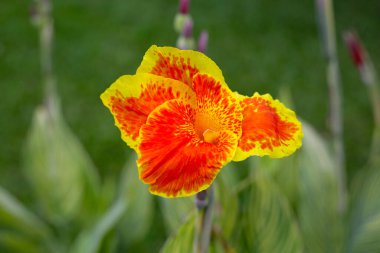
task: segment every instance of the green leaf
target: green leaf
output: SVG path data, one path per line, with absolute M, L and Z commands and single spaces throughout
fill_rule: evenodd
M 209 248 L 209 252 L 212 253 L 225 253 L 226 251 L 223 247 L 222 243 L 219 242 L 221 241 L 216 240 L 212 240 L 210 243 Z
M 137 157 L 133 155 L 126 164 L 123 171 L 121 179 L 121 192 L 122 196 L 129 204 L 127 209 L 120 223 L 121 233 L 123 237 L 123 242 L 126 243 L 140 240 L 144 238 L 148 232 L 151 224 L 153 213 L 153 195 L 148 191 L 148 186 L 141 182 L 139 178 L 136 162 Z M 134 231 L 130 231 L 132 227 Z
M 26 173 L 36 195 L 41 208 L 50 221 L 60 223 L 72 218 L 79 213 L 81 207 L 89 201 L 95 202 L 94 209 L 96 206 L 95 197 L 98 185 L 97 176 L 95 169 L 90 159 L 79 141 L 69 129 L 57 108 L 49 108 L 45 106 L 41 106 L 35 111 L 31 129 L 28 135 L 24 155 L 24 165 Z
M 299 161 L 299 157 L 298 152 L 290 156 L 279 159 L 275 159 L 268 157 L 253 157 L 249 160 L 253 168 L 258 167 L 265 169 L 266 173 L 271 176 L 271 177 L 279 188 L 280 190 L 287 198 L 292 207 L 296 207 L 298 202 L 299 194 L 299 167 L 298 165 Z
M 119 198 L 110 208 L 95 224 L 92 228 L 84 230 L 78 237 L 73 246 L 70 252 L 75 253 L 94 253 L 99 252 L 103 241 L 107 234 L 118 225 L 127 207 L 127 203 L 125 202 L 123 198 Z
M 16 253 L 40 253 L 44 251 L 38 246 L 38 245 L 35 241 L 31 240 L 31 238 L 20 235 L 19 233 L 9 232 L 0 231 L 0 250 L 4 248 L 5 249 L 9 252 Z
M 48 237 L 50 235 L 50 231 L 46 224 L 41 220 L 33 213 L 25 207 L 16 199 L 9 193 L 4 189 L 0 186 L 0 223 L 2 228 L 6 226 L 16 231 L 34 238 L 39 238 L 39 239 Z
M 380 163 L 380 126 L 375 128 L 373 135 L 371 149 L 369 160 L 369 164 L 376 166 L 378 166 Z
M 325 141 L 307 123 L 303 122 L 303 129 L 304 135 L 303 146 L 300 152 L 300 197 L 299 210 L 300 226 L 303 237 L 306 252 L 314 253 L 342 252 L 343 224 L 342 216 L 338 213 L 338 188 L 335 167 L 329 150 Z
M 216 187 L 216 194 L 214 210 L 214 215 L 215 219 L 214 224 L 221 227 L 223 234 L 224 238 L 230 238 L 232 234 L 237 220 L 238 211 L 238 199 L 237 192 L 233 190 L 237 183 L 236 174 L 236 170 L 237 168 L 230 164 L 225 167 L 222 170 L 218 175 L 214 183 Z
M 380 150 L 380 131 L 376 131 L 374 136 L 372 150 L 372 156 L 370 157 L 369 164 L 357 175 L 351 188 L 353 195 L 351 206 L 349 229 L 346 252 L 355 253 L 367 253 L 380 252 L 380 200 L 379 196 L 380 190 L 380 164 L 379 153 L 375 154 L 374 150 Z
M 193 250 L 194 228 L 195 222 L 194 215 L 190 215 L 187 219 L 187 221 L 178 229 L 177 233 L 170 237 L 166 242 L 160 252 L 163 253 L 189 252 L 189 253 L 194 251 Z
M 190 213 L 195 210 L 194 197 L 185 197 L 183 198 L 160 198 L 159 200 L 163 215 L 165 223 L 167 227 L 171 233 L 175 232 L 184 222 L 187 218 Z
M 215 223 L 212 232 L 211 239 L 209 247 L 209 252 L 212 253 L 234 253 L 238 252 L 234 249 L 229 241 L 230 237 L 226 238 L 221 232 L 223 231 L 218 231 L 215 226 Z
M 285 196 L 281 193 L 264 168 L 258 168 L 254 171 L 255 175 L 251 190 L 251 195 L 249 199 L 248 208 L 246 212 L 246 235 L 250 252 L 260 252 L 264 253 L 268 252 L 275 253 L 291 253 L 302 252 L 302 244 L 297 225 Z

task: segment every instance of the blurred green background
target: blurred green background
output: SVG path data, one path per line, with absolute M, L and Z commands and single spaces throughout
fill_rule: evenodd
M 173 20 L 178 7 L 177 0 L 157 0 L 151 1 L 129 0 L 53 0 L 53 13 L 55 32 L 53 59 L 54 71 L 65 120 L 87 150 L 99 173 L 101 181 L 117 179 L 131 150 L 121 141 L 119 131 L 114 126 L 112 117 L 101 103 L 99 96 L 118 76 L 125 74 L 133 74 L 140 63 L 145 51 L 153 44 L 162 45 L 175 45 L 177 35 L 173 29 Z M 194 22 L 194 35 L 197 36 L 202 29 L 207 29 L 210 36 L 207 54 L 219 65 L 231 89 L 250 96 L 254 92 L 269 93 L 278 98 L 281 89 L 286 87 L 290 89 L 297 115 L 311 124 L 324 136 L 329 136 L 326 122 L 328 111 L 328 95 L 324 61 L 317 28 L 314 1 L 302 1 L 280 0 L 276 1 L 254 0 L 229 1 L 225 0 L 192 0 L 190 9 Z M 0 144 L 0 184 L 28 206 L 34 206 L 29 185 L 22 169 L 21 155 L 32 120 L 34 110 L 42 101 L 42 81 L 40 73 L 38 31 L 31 23 L 29 1 L 5 1 L 0 1 L 0 82 L 2 87 Z M 343 93 L 344 125 L 344 137 L 349 183 L 367 161 L 373 128 L 372 110 L 367 92 L 347 52 L 341 35 L 344 30 L 353 28 L 357 31 L 369 52 L 378 71 L 380 64 L 380 1 L 338 0 L 334 2 L 336 22 L 337 42 Z M 159 244 L 166 236 L 160 234 L 157 238 Z M 244 167 L 248 163 L 240 163 L 236 167 Z

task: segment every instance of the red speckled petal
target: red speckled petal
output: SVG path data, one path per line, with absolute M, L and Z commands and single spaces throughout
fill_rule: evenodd
M 193 80 L 193 85 L 195 93 L 196 93 L 197 109 L 195 120 L 196 129 L 199 134 L 204 133 L 207 129 L 215 131 L 231 131 L 239 137 L 241 136 L 242 120 L 242 112 L 239 101 L 236 97 L 235 93 L 231 92 L 225 83 L 217 80 L 213 77 L 206 74 L 197 74 Z
M 192 195 L 209 187 L 217 174 L 222 167 L 231 160 L 234 155 L 237 144 L 237 137 L 233 132 L 227 131 L 220 131 L 217 137 L 213 139 L 212 143 L 205 141 L 197 133 L 194 127 L 195 117 L 195 104 L 191 103 L 187 103 L 182 100 L 171 100 L 156 108 L 149 116 L 147 122 L 141 129 L 141 143 L 139 147 L 140 155 L 138 162 L 140 177 L 142 181 L 150 185 L 150 191 L 154 194 L 166 197 L 179 197 Z
M 273 158 L 278 158 L 290 155 L 301 146 L 303 135 L 301 125 L 293 111 L 285 107 L 282 103 L 277 100 L 273 100 L 271 96 L 268 94 L 262 96 L 256 93 L 250 98 L 241 96 L 241 105 L 243 109 L 242 135 L 240 139 L 234 161 L 238 161 L 243 160 L 252 155 L 262 156 L 267 155 Z
M 187 86 L 179 81 L 150 74 L 140 74 L 132 76 L 125 75 L 121 77 L 106 90 L 101 96 L 103 103 L 109 108 L 115 119 L 115 124 L 121 131 L 122 138 L 129 146 L 137 151 L 137 147 L 139 143 L 139 132 L 141 127 L 146 121 L 148 116 L 156 107 L 169 100 L 176 99 L 182 99 L 189 100 L 194 99 L 195 95 L 193 91 Z
M 190 50 L 181 50 L 171 47 L 158 47 L 154 45 L 148 49 L 139 68 L 138 67 L 137 73 L 149 73 L 178 80 L 186 84 L 191 87 L 193 77 L 198 73 L 206 73 L 223 82 L 224 80 L 222 73 L 214 61 L 213 61 L 202 53 Z

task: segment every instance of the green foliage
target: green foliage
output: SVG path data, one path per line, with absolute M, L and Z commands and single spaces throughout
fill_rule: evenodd
M 49 107 L 44 105 L 37 108 L 32 122 L 32 126 L 26 141 L 26 149 L 24 153 L 24 163 L 25 171 L 32 186 L 41 209 L 50 222 L 58 224 L 70 219 L 79 214 L 80 210 L 86 205 L 86 201 L 93 199 L 94 195 L 98 189 L 98 182 L 95 168 L 94 167 L 80 143 L 67 127 L 56 104 L 53 104 Z
M 176 231 L 180 225 L 184 223 L 184 222 L 187 218 L 189 214 L 194 208 L 194 199 L 192 198 L 178 198 L 172 199 L 160 198 L 159 202 L 161 207 L 165 223 L 168 229 L 171 233 Z
M 74 248 L 69 252 L 76 253 L 89 253 L 100 252 L 101 247 L 104 237 L 105 239 L 106 234 L 110 232 L 110 230 L 115 228 L 116 224 L 118 223 L 126 209 L 126 202 L 122 199 L 118 199 L 103 216 L 101 216 L 93 227 L 80 233 L 77 240 L 74 244 Z
M 150 224 L 153 200 L 145 185 L 138 181 L 137 169 L 134 161 L 137 157 L 131 157 L 121 174 L 120 181 L 115 187 L 115 180 L 106 181 L 100 186 L 95 169 L 90 159 L 78 140 L 70 131 L 62 117 L 57 104 L 48 106 L 40 106 L 36 111 L 28 138 L 24 156 L 25 171 L 33 189 L 38 207 L 36 211 L 42 215 L 43 221 L 33 213 L 0 187 L 0 222 L 5 229 L 0 231 L 0 249 L 6 249 L 15 252 L 61 252 L 82 253 L 113 252 L 118 242 L 129 243 L 135 240 L 141 240 L 148 231 Z
M 210 248 L 210 252 L 235 253 L 235 247 L 242 251 L 259 252 L 380 252 L 378 236 L 380 232 L 380 206 L 377 194 L 380 190 L 380 160 L 375 150 L 380 150 L 379 132 L 375 132 L 371 156 L 367 166 L 356 176 L 351 188 L 352 196 L 348 216 L 338 211 L 337 171 L 328 144 L 308 123 L 303 122 L 304 140 L 302 149 L 294 156 L 284 159 L 250 158 L 248 177 L 239 180 L 239 169 L 230 164 L 221 171 L 215 182 L 216 196 Z M 36 194 L 37 210 L 32 211 L 22 205 L 4 189 L 0 189 L 0 222 L 4 228 L 0 232 L 0 248 L 17 252 L 37 252 L 46 251 L 79 253 L 116 252 L 118 248 L 133 248 L 134 244 L 143 242 L 154 227 L 152 220 L 155 205 L 146 185 L 139 182 L 135 156 L 130 157 L 118 179 L 107 178 L 102 185 L 98 181 L 94 166 L 80 143 L 66 125 L 57 106 L 50 108 L 41 105 L 36 111 L 24 155 L 25 171 Z M 159 198 L 162 216 L 171 235 L 162 248 L 161 252 L 192 252 L 194 233 L 194 204 L 192 198 L 167 199 Z M 35 215 L 34 211 L 41 215 L 42 219 Z
M 168 239 L 163 247 L 160 251 L 162 253 L 188 252 L 192 252 L 193 247 L 194 231 L 194 223 L 195 221 L 194 214 L 193 214 L 188 217 L 187 216 L 187 221 L 179 228 L 177 232 Z
M 214 223 L 218 225 L 215 226 L 220 226 L 221 231 L 223 238 L 230 238 L 233 234 L 238 219 L 239 205 L 239 197 L 236 191 L 233 191 L 234 187 L 237 185 L 238 181 L 236 177 L 237 173 L 236 172 L 237 168 L 231 164 L 229 164 L 221 171 L 216 180 L 216 202 L 214 211 L 215 213 L 215 219 Z
M 162 253 L 169 253 L 192 252 L 193 241 L 194 235 L 194 224 L 195 220 L 194 215 L 189 216 L 191 217 L 187 217 L 187 221 L 178 229 L 177 233 L 171 236 L 160 251 Z
M 356 195 L 352 200 L 352 211 L 350 215 L 349 234 L 347 240 L 347 252 L 364 253 L 380 252 L 380 242 L 379 238 L 380 232 L 380 205 L 379 201 L 380 183 L 380 164 L 376 166 L 370 164 L 363 172 L 365 176 L 363 181 L 357 183 L 361 185 L 355 189 Z
M 299 152 L 296 152 L 293 156 L 287 157 L 279 159 L 272 159 L 268 157 L 252 157 L 250 160 L 250 165 L 252 169 L 257 167 L 264 168 L 267 174 L 273 179 L 274 183 L 278 186 L 280 191 L 284 194 L 289 201 L 294 210 L 298 204 L 299 192 L 299 185 L 300 181 L 299 176 Z
M 23 234 L 35 238 L 39 238 L 47 236 L 49 232 L 48 226 L 33 213 L 31 212 L 19 202 L 10 194 L 4 189 L 0 187 L 0 224 L 2 224 L 2 227 L 6 227 L 14 229 Z
M 8 232 L 0 232 L 0 245 L 1 245 L 0 249 L 4 248 L 7 249 L 11 250 L 12 253 L 39 253 L 45 251 L 39 247 L 27 237 L 23 236 L 19 233 L 12 232 L 6 231 Z
M 300 153 L 299 171 L 300 175 L 299 204 L 299 221 L 304 241 L 306 252 L 342 252 L 342 248 L 343 218 L 338 211 L 338 200 L 337 175 L 331 154 L 326 143 L 315 131 L 311 126 L 304 122 L 303 125 L 304 136 L 303 147 Z
M 372 152 L 369 162 L 365 168 L 361 171 L 352 185 L 351 190 L 353 196 L 351 204 L 351 208 L 348 237 L 346 243 L 346 251 L 349 252 L 361 253 L 380 252 L 380 242 L 379 238 L 380 232 L 380 203 L 379 199 L 380 187 L 380 160 L 378 152 Z M 375 151 L 380 151 L 380 128 L 377 128 L 374 134 L 372 150 Z
M 246 218 L 247 225 L 246 234 L 249 248 L 251 252 L 302 252 L 302 242 L 294 216 L 287 200 L 275 184 L 267 174 L 264 168 L 256 168 L 253 173 L 254 180 L 252 184 L 249 201 L 247 205 Z
M 120 192 L 123 199 L 128 202 L 128 206 L 120 223 L 121 228 L 134 228 L 132 229 L 120 229 L 120 234 L 121 232 L 123 242 L 130 243 L 143 240 L 149 231 L 154 211 L 153 195 L 149 193 L 147 185 L 145 185 L 138 179 L 139 177 L 136 162 L 137 157 L 133 154 L 129 159 L 124 168 L 121 177 L 121 187 Z
M 0 187 L 0 222 L 1 226 L 0 233 L 0 249 L 5 248 L 11 250 L 14 252 L 26 252 L 35 253 L 40 252 L 43 250 L 38 243 L 38 241 L 48 241 L 51 232 L 48 226 L 33 213 L 31 212 L 19 202 L 10 194 L 4 189 Z

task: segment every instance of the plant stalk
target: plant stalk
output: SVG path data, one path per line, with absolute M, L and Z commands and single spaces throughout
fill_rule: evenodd
M 370 78 L 367 78 L 368 82 L 366 85 L 368 89 L 369 95 L 371 99 L 374 117 L 374 119 L 375 127 L 380 128 L 380 89 L 379 80 L 378 82 L 376 71 L 369 57 L 366 58 L 368 58 L 366 62 L 366 69 L 364 70 Z
M 43 79 L 45 96 L 44 97 L 44 102 L 49 110 L 55 110 L 57 106 L 57 97 L 56 92 L 55 81 L 53 72 L 52 53 L 54 32 L 53 19 L 51 13 L 52 9 L 52 5 L 50 0 L 36 0 L 36 20 L 39 31 L 40 57 L 41 70 L 41 74 Z
M 380 112 L 380 87 L 379 82 L 377 78 L 377 74 L 372 62 L 368 54 L 366 54 L 366 58 L 365 63 L 362 70 L 361 69 L 362 74 L 362 78 L 367 88 L 372 104 L 374 120 L 375 129 L 373 135 L 373 140 L 370 157 L 373 159 L 379 159 L 378 155 L 380 152 Z M 371 163 L 376 164 L 374 160 L 370 160 Z
M 333 8 L 332 0 L 316 0 L 317 8 L 317 13 L 322 43 L 327 63 L 327 67 L 326 71 L 329 93 L 329 107 L 330 111 L 329 120 L 329 126 L 333 141 L 333 146 L 335 157 L 336 168 L 339 199 L 337 208 L 340 213 L 344 213 L 346 209 L 347 203 L 346 177 L 345 166 L 345 157 L 343 139 L 342 108 L 342 98 L 340 84 L 339 64 L 337 56 L 335 28 Z
M 193 247 L 193 253 L 204 253 L 208 252 L 209 245 L 210 241 L 212 226 L 213 213 L 214 203 L 214 190 L 212 184 L 209 188 L 199 193 L 195 196 L 195 204 L 197 208 L 197 214 L 195 222 L 194 238 Z

